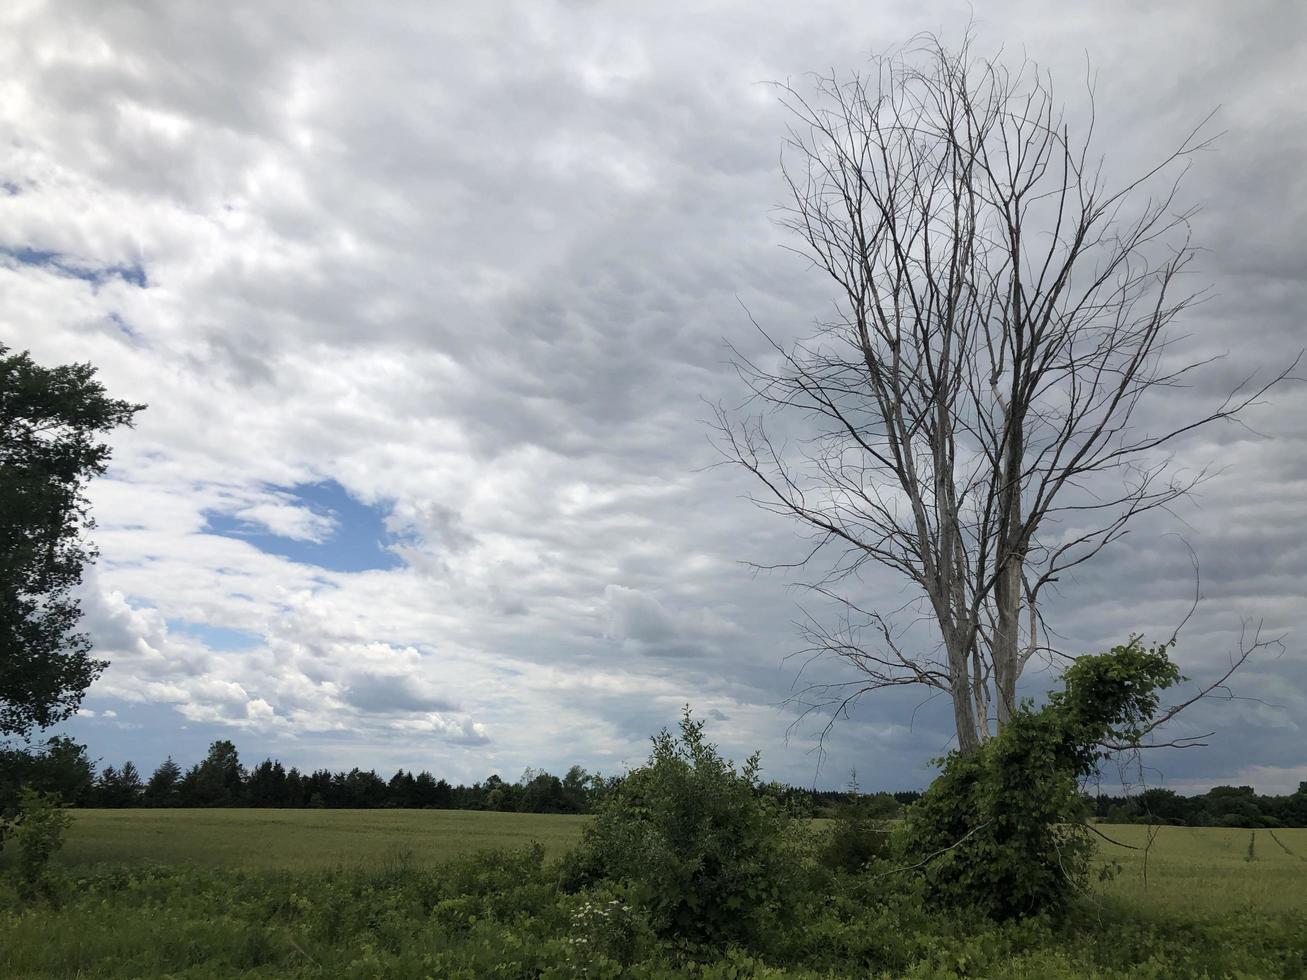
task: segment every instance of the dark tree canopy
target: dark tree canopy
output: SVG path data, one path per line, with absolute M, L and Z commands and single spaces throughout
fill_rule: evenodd
M 0 344 L 0 735 L 28 735 L 33 728 L 45 728 L 74 714 L 84 692 L 106 664 L 91 657 L 90 637 L 76 630 L 81 610 L 74 592 L 86 564 L 97 556 L 84 534 L 94 526 L 84 492 L 87 479 L 104 474 L 111 450 L 100 437 L 119 426 L 129 425 L 143 406 L 109 398 L 89 363 L 46 368 L 34 363 L 26 352 L 14 354 Z

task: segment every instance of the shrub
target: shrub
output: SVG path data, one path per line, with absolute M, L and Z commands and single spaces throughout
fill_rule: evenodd
M 908 814 L 899 838 L 907 860 L 920 861 L 930 897 L 947 906 L 972 906 L 997 919 L 1043 912 L 1058 914 L 1066 909 L 1073 895 L 1087 885 L 1095 848 L 1084 825 L 1083 800 L 1078 791 L 1079 779 L 1090 774 L 1103 756 L 1102 742 L 1131 743 L 1157 709 L 1158 691 L 1179 680 L 1178 668 L 1167 658 L 1165 645 L 1146 649 L 1134 638 L 1108 653 L 1078 658 L 1063 675 L 1064 691 L 1052 693 L 1043 709 L 1024 702 L 1000 732 L 968 756 L 955 752 L 945 760 L 943 772 Z
M 1 838 L 10 838 L 17 851 L 17 860 L 13 869 L 20 896 L 31 901 L 43 895 L 52 897 L 53 892 L 48 870 L 51 857 L 62 846 L 65 833 L 71 822 L 69 814 L 60 805 L 56 796 L 29 789 L 22 790 L 19 796 L 16 815 L 7 818 Z
M 800 829 L 786 809 L 760 791 L 756 753 L 738 772 L 704 737 L 703 722 L 694 721 L 687 706 L 676 735 L 665 729 L 655 737 L 647 765 L 633 771 L 603 804 L 578 847 L 564 863 L 564 883 L 574 888 L 605 880 L 621 886 L 646 913 L 656 934 L 691 944 L 719 945 L 762 940 L 771 924 L 791 906 L 802 867 L 799 852 Z
M 607 883 L 574 896 L 569 913 L 569 928 L 566 940 L 576 961 L 582 963 L 606 960 L 622 966 L 627 966 L 651 955 L 655 948 L 656 941 L 645 913 L 633 900 L 629 889 Z

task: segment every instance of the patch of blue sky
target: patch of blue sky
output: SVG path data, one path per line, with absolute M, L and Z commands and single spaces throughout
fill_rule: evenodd
M 256 634 L 241 630 L 184 620 L 168 619 L 166 624 L 170 632 L 180 633 L 195 638 L 211 649 L 217 651 L 235 651 L 252 649 L 262 643 L 262 638 Z
M 211 512 L 207 514 L 206 533 L 244 540 L 262 551 L 299 563 L 339 572 L 356 572 L 393 569 L 402 566 L 402 560 L 388 546 L 395 539 L 385 526 L 386 510 L 385 506 L 365 504 L 350 495 L 337 481 L 328 480 L 319 483 L 270 488 L 297 505 L 330 519 L 333 525 L 332 531 L 321 541 L 295 539 L 276 534 L 264 525 L 227 513 Z
M 98 286 L 115 277 L 141 288 L 148 288 L 148 278 L 144 267 L 138 263 L 127 265 L 99 265 L 82 261 L 58 252 L 34 249 L 26 246 L 0 246 L 0 255 L 8 256 L 21 264 L 49 269 L 60 274 L 84 280 Z
M 43 740 L 54 735 L 64 735 L 88 747 L 88 754 L 100 770 L 108 764 L 118 768 L 126 761 L 133 761 L 144 780 L 169 755 L 184 769 L 203 760 L 211 743 L 219 739 L 236 739 L 240 751 L 249 747 L 252 755 L 242 757 L 247 763 L 260 761 L 257 752 L 272 750 L 271 739 L 248 736 L 221 724 L 186 721 L 172 704 L 128 702 L 119 699 L 88 696 L 83 703 L 83 711 L 38 737 Z

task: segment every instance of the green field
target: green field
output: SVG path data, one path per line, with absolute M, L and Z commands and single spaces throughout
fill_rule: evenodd
M 1159 829 L 1146 853 L 1147 827 L 1102 825 L 1099 829 L 1128 847 L 1103 842 L 1102 854 L 1123 867 L 1113 880 L 1098 885 L 1083 911 L 1061 925 L 1037 921 L 1003 926 L 926 912 L 905 893 L 887 894 L 880 884 L 832 883 L 835 894 L 812 900 L 772 951 L 776 967 L 741 952 L 708 964 L 675 961 L 670 946 L 644 955 L 640 969 L 607 961 L 600 973 L 577 937 L 584 896 L 563 895 L 547 858 L 560 857 L 578 838 L 588 818 L 459 811 L 369 810 L 135 810 L 74 810 L 74 824 L 58 860 L 58 894 L 31 907 L 19 903 L 0 878 L 0 978 L 229 977 L 574 977 L 605 976 L 746 978 L 921 977 L 1064 978 L 1307 977 L 1307 830 Z M 584 926 L 581 941 L 604 935 Z M 0 873 L 13 856 L 0 853 Z
M 442 810 L 125 809 L 121 810 L 74 810 L 74 822 L 58 861 L 67 866 L 152 863 L 250 870 L 323 870 L 338 867 L 378 867 L 402 854 L 406 863 L 427 865 L 491 848 L 515 848 L 539 841 L 550 858 L 558 857 L 576 841 L 587 817 Z
M 1104 893 L 1149 906 L 1179 912 L 1188 911 L 1220 913 L 1240 908 L 1270 912 L 1307 910 L 1307 829 L 1250 830 L 1242 829 L 1172 827 L 1152 828 L 1153 840 L 1147 851 L 1147 879 L 1144 874 L 1149 828 L 1137 825 L 1102 825 L 1097 829 L 1135 850 L 1100 841 L 1104 857 L 1121 865 L 1121 872 L 1103 888 Z M 1249 843 L 1253 843 L 1253 856 L 1249 859 Z
M 576 842 L 588 817 L 438 810 L 129 809 L 73 811 L 75 820 L 59 862 L 70 869 L 148 863 L 261 871 L 295 871 L 382 867 L 395 861 L 423 867 L 490 848 L 513 848 L 539 841 L 549 859 L 559 857 Z M 1104 857 L 1121 865 L 1120 873 L 1100 889 L 1104 894 L 1177 910 L 1223 911 L 1236 907 L 1271 911 L 1307 909 L 1307 829 L 1249 831 L 1241 829 L 1156 827 L 1144 874 L 1148 827 L 1102 825 L 1098 829 L 1127 847 L 1100 841 Z M 1253 843 L 1253 859 L 1247 858 L 1250 839 Z

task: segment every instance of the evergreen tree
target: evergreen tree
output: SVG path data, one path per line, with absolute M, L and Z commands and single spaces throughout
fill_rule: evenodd
M 145 805 L 155 807 L 169 807 L 178 806 L 180 802 L 180 786 L 182 779 L 182 770 L 170 755 L 164 762 L 159 765 L 151 776 L 145 788 L 143 799 Z
M 119 773 L 117 799 L 116 806 L 123 807 L 133 807 L 140 804 L 144 786 L 137 769 L 129 759 L 123 766 Z
M 400 768 L 391 779 L 387 788 L 386 805 L 393 807 L 410 808 L 416 806 L 416 780 L 412 773 L 407 773 Z
M 96 781 L 93 799 L 97 806 L 108 808 L 124 808 L 139 805 L 144 788 L 135 765 L 128 760 L 119 771 L 111 766 L 106 766 Z

